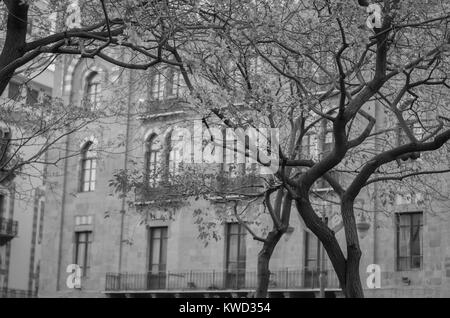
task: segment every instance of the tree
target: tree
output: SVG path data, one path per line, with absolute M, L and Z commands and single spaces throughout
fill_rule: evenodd
M 363 292 L 359 274 L 359 263 L 362 254 L 357 233 L 355 202 L 363 189 L 377 182 L 448 172 L 448 167 L 431 164 L 439 161 L 439 150 L 450 138 L 448 111 L 449 38 L 446 23 L 449 18 L 449 5 L 440 1 L 435 5 L 425 4 L 419 1 L 382 1 L 382 28 L 371 30 L 366 27 L 367 16 L 355 2 L 335 1 L 290 1 L 274 3 L 232 2 L 222 11 L 209 8 L 202 11 L 207 22 L 222 18 L 227 27 L 210 31 L 210 37 L 173 50 L 175 55 L 188 66 L 197 63 L 195 70 L 181 69 L 187 84 L 192 90 L 203 113 L 207 109 L 230 127 L 263 126 L 287 130 L 279 152 L 281 166 L 275 177 L 286 193 L 278 191 L 277 210 L 271 211 L 274 216 L 274 231 L 264 240 L 266 244 L 260 254 L 261 276 L 267 276 L 268 260 L 284 226 L 282 219 L 282 205 L 287 207 L 292 199 L 306 225 L 321 241 L 334 267 L 345 295 L 349 297 L 363 297 Z M 314 186 L 324 178 L 334 191 L 332 198 L 337 200 L 345 233 L 346 256 L 340 247 L 333 231 L 322 221 L 313 205 Z M 332 140 L 317 158 L 308 158 L 302 150 L 308 136 L 315 128 L 319 132 L 319 138 Z M 272 70 L 264 77 L 252 76 L 248 62 L 252 55 L 259 57 L 264 65 Z M 253 111 L 251 118 L 242 111 L 242 104 Z M 278 188 L 269 186 L 265 191 L 268 197 Z M 262 279 L 260 296 L 264 295 L 266 279 Z M 419 157 L 423 160 L 420 164 L 413 164 Z M 436 100 L 429 96 L 440 96 Z M 337 171 L 339 178 L 333 177 Z
M 430 5 L 424 1 L 388 0 L 377 2 L 382 14 L 381 28 L 368 29 L 366 7 L 369 2 L 307 0 L 303 1 L 231 1 L 226 4 L 207 1 L 198 5 L 198 19 L 220 26 L 192 35 L 190 41 L 172 41 L 166 48 L 176 60 L 191 94 L 188 104 L 204 115 L 204 121 L 221 119 L 223 125 L 233 128 L 280 129 L 279 168 L 267 181 L 263 191 L 257 195 L 265 198 L 265 205 L 273 221 L 273 230 L 265 237 L 253 236 L 263 244 L 258 261 L 258 297 L 267 295 L 270 257 L 277 243 L 287 228 L 292 202 L 306 225 L 318 238 L 326 250 L 346 297 L 364 297 L 359 272 L 361 254 L 357 226 L 357 213 L 363 209 L 357 203 L 363 192 L 380 184 L 389 192 L 397 193 L 390 182 L 402 181 L 401 186 L 408 187 L 409 177 L 416 183 L 424 182 L 423 176 L 449 172 L 442 158 L 447 155 L 441 150 L 450 138 L 448 111 L 449 84 L 448 80 L 450 39 L 448 35 L 449 5 L 443 0 Z M 345 252 L 336 238 L 334 230 L 322 222 L 316 201 L 328 202 L 338 207 L 345 236 Z M 317 185 L 325 183 L 334 190 L 324 194 L 317 190 Z M 263 166 L 269 165 L 257 154 L 247 151 L 245 156 L 252 156 Z M 319 143 L 318 152 L 312 148 Z
M 96 1 L 82 1 L 79 11 L 66 10 L 71 3 L 76 1 L 51 1 L 44 3 L 38 0 L 3 0 L 1 9 L 7 12 L 2 22 L 5 33 L 4 43 L 0 57 L 0 94 L 3 92 L 14 73 L 35 60 L 45 57 L 64 54 L 71 55 L 77 55 L 83 58 L 92 58 L 96 56 L 118 66 L 133 69 L 146 69 L 161 62 L 175 63 L 166 59 L 164 52 L 164 46 L 171 37 L 190 28 L 195 29 L 199 25 L 180 24 L 188 21 L 178 21 L 172 20 L 167 28 L 165 18 L 160 14 L 165 10 L 174 10 L 171 3 L 160 1 L 155 2 L 143 1 L 129 2 L 100 0 Z M 119 47 L 131 54 L 130 60 L 122 59 L 114 49 Z M 26 34 L 31 27 L 36 30 L 32 37 Z M 175 2 L 174 7 L 181 4 Z
M 184 1 L 112 1 L 106 0 L 82 1 L 3 0 L 0 4 L 0 8 L 4 13 L 0 19 L 2 48 L 0 55 L 0 94 L 4 93 L 9 81 L 15 76 L 27 77 L 24 86 L 37 74 L 41 73 L 56 62 L 61 62 L 58 58 L 62 56 L 71 56 L 84 59 L 102 59 L 120 68 L 136 70 L 145 70 L 160 63 L 171 65 L 179 65 L 165 48 L 170 40 L 174 38 L 183 42 L 195 30 L 209 27 L 191 19 L 191 13 L 185 9 L 193 10 L 192 6 L 184 6 Z M 6 149 L 9 149 L 8 158 L 2 161 L 2 169 L 9 172 L 3 175 L 5 180 L 11 177 L 25 165 L 40 162 L 48 149 L 68 135 L 79 130 L 103 116 L 110 116 L 118 111 L 111 108 L 103 112 L 92 112 L 77 108 L 73 111 L 60 100 L 56 99 L 30 105 L 27 101 L 2 101 L 1 120 L 7 126 L 20 130 L 19 136 L 7 141 L 9 147 L 3 147 L 2 157 L 6 157 Z M 32 144 L 39 145 L 29 157 L 21 155 L 21 149 Z M 165 10 L 172 12 L 169 20 L 164 14 Z M 19 116 L 26 116 L 25 120 Z

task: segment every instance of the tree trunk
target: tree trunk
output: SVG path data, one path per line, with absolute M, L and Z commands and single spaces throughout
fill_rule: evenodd
M 345 294 L 346 298 L 364 298 L 364 294 L 360 277 L 359 268 L 359 258 L 350 262 L 347 261 L 346 276 L 346 283 L 345 290 L 343 290 L 344 294 Z
M 333 231 L 330 230 L 327 225 L 322 222 L 322 219 L 317 216 L 308 199 L 296 200 L 297 209 L 305 224 L 316 236 L 322 244 L 325 249 L 335 271 L 342 289 L 345 293 L 347 283 L 346 278 L 346 259 L 338 242 Z M 303 193 L 304 197 L 307 198 L 307 193 Z
M 24 2 L 17 0 L 6 0 L 5 3 L 8 9 L 8 16 L 5 42 L 0 57 L 0 94 L 3 93 L 14 73 L 14 70 L 7 72 L 8 73 L 1 72 L 3 68 L 24 55 L 24 48 L 26 41 L 26 37 L 28 17 L 28 10 L 29 6 Z
M 268 289 L 270 280 L 270 276 L 269 263 L 275 247 L 279 241 L 283 234 L 282 231 L 276 230 L 272 230 L 268 235 L 262 249 L 261 250 L 258 255 L 257 275 L 257 279 L 256 298 L 266 298 L 268 293 Z
M 362 255 L 360 247 L 353 206 L 354 202 L 354 198 L 343 198 L 341 208 L 341 212 L 343 219 L 347 248 L 347 256 L 345 274 L 346 279 L 345 284 L 345 288 L 342 289 L 347 298 L 363 298 L 364 296 L 359 270 L 361 255 Z

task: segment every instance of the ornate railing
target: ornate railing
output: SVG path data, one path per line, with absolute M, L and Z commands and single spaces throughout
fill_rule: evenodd
M 24 290 L 11 289 L 7 289 L 3 288 L 4 289 L 0 289 L 0 298 L 36 298 L 37 296 L 35 292 Z
M 258 193 L 262 188 L 262 179 L 257 175 L 252 174 L 231 176 L 228 174 L 217 174 L 217 176 L 211 177 L 207 180 L 207 185 L 210 189 L 212 198 L 217 194 L 222 196 L 233 195 L 246 195 Z M 189 193 L 189 189 L 186 189 L 186 185 L 177 184 L 176 182 L 162 181 L 135 190 L 135 201 L 142 204 L 147 202 L 165 200 L 178 200 L 186 195 L 186 193 Z
M 155 290 L 192 291 L 198 290 L 203 291 L 238 290 L 252 290 L 256 288 L 257 282 L 257 273 L 254 271 L 238 272 L 216 271 L 186 271 L 176 272 L 169 271 L 158 273 L 145 273 L 141 274 L 133 273 L 107 273 L 105 291 L 151 291 Z M 293 290 L 320 289 L 319 281 L 320 273 L 316 270 L 283 269 L 283 270 L 270 271 L 269 290 Z M 326 289 L 339 289 L 339 283 L 336 274 L 332 271 L 323 271 L 323 281 Z

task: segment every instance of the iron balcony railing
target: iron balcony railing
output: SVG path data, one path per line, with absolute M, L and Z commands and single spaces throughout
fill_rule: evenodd
M 35 292 L 30 291 L 26 290 L 8 289 L 2 288 L 4 289 L 0 289 L 0 298 L 36 298 L 37 296 Z
M 204 291 L 237 290 L 255 290 L 257 283 L 257 275 L 256 271 L 237 272 L 217 271 L 192 271 L 176 272 L 166 271 L 168 272 L 138 274 L 134 273 L 107 273 L 105 291 L 155 291 L 162 290 L 193 291 L 197 290 Z M 320 274 L 319 270 L 297 269 L 285 269 L 281 270 L 271 271 L 270 275 L 269 286 L 269 290 L 295 290 L 316 289 L 320 288 L 319 280 Z M 339 283 L 335 272 L 330 271 L 322 271 L 324 286 L 327 289 L 339 289 Z
M 18 222 L 10 219 L 0 218 L 0 237 L 4 237 L 11 238 L 17 236 L 18 230 Z
M 204 180 L 205 184 L 212 189 L 211 194 L 214 198 L 214 191 L 222 195 L 251 194 L 259 193 L 262 187 L 262 181 L 260 177 L 254 174 L 230 176 L 230 173 L 222 173 L 215 176 L 208 180 Z M 184 185 L 177 184 L 176 181 L 163 181 L 154 182 L 145 187 L 135 189 L 135 201 L 141 203 L 164 200 L 172 200 L 176 201 L 185 196 L 188 191 Z

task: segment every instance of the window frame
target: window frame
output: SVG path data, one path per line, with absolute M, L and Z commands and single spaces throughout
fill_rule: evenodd
M 84 278 L 88 277 L 89 272 L 90 268 L 91 259 L 91 255 L 90 251 L 92 247 L 93 237 L 93 231 L 76 231 L 74 239 L 74 263 L 81 267 L 82 273 L 82 277 Z M 84 255 L 80 258 L 79 251 L 79 247 L 83 244 L 84 246 Z M 85 240 L 81 242 L 82 235 L 85 235 Z M 79 264 L 80 259 L 84 264 Z
M 85 84 L 83 100 L 84 100 L 84 108 L 87 109 L 94 110 L 98 109 L 101 104 L 101 91 L 102 93 L 101 85 L 101 81 L 100 74 L 94 71 L 89 74 L 86 78 L 86 82 Z
M 405 271 L 419 271 L 423 269 L 423 234 L 424 226 L 423 211 L 415 211 L 413 212 L 399 212 L 395 214 L 395 263 L 396 271 L 400 272 Z M 413 241 L 413 234 L 414 228 L 418 226 L 413 225 L 413 217 L 419 215 L 420 217 L 419 233 L 418 234 L 419 237 L 420 255 L 413 255 L 412 251 Z M 404 256 L 400 256 L 400 248 L 401 240 L 400 236 L 401 232 L 401 227 L 409 227 L 409 243 L 408 250 L 409 255 Z M 408 216 L 408 226 L 400 226 L 400 218 L 403 216 Z M 418 256 L 420 259 L 420 267 L 413 267 L 414 261 Z M 401 259 L 408 259 L 408 263 L 406 267 L 401 266 Z
M 151 87 L 150 92 L 150 96 L 152 101 L 160 101 L 164 99 L 165 92 L 164 77 L 161 71 L 157 69 L 156 68 L 154 72 L 151 76 L 151 84 L 150 82 Z
M 245 272 L 247 261 L 247 241 L 246 243 L 247 235 L 247 231 L 243 225 L 237 222 L 231 222 L 226 224 L 226 251 L 225 268 L 227 272 L 230 272 L 230 263 L 236 263 L 236 268 L 238 271 L 242 268 L 238 264 L 243 263 L 244 264 L 243 268 Z M 230 258 L 231 245 L 230 243 L 232 236 L 237 236 L 236 255 L 236 260 L 232 261 Z M 244 260 L 241 259 L 241 247 L 243 241 L 245 246 Z M 237 233 L 232 233 L 233 226 L 237 226 Z
M 158 274 L 165 273 L 167 269 L 167 263 L 168 241 L 169 235 L 168 226 L 160 226 L 156 227 L 148 227 L 148 256 L 147 271 L 153 274 Z M 159 251 L 158 259 L 158 263 L 153 263 L 154 252 L 153 247 L 155 239 L 159 240 L 159 245 L 158 249 Z M 153 266 L 158 266 L 158 272 L 156 273 L 153 270 Z M 160 233 L 159 237 L 155 237 L 154 234 L 157 230 Z M 163 252 L 165 255 L 165 262 L 161 262 Z
M 178 140 L 174 140 L 172 131 L 168 136 L 166 140 L 167 158 L 167 166 L 166 164 L 167 170 L 168 182 L 172 182 L 177 175 L 179 175 L 182 169 L 183 157 L 183 147 L 180 147 L 184 141 L 183 136 L 178 135 Z
M 160 167 L 162 151 L 163 150 L 162 145 L 155 147 L 155 146 L 160 140 L 158 135 L 154 134 L 147 138 L 145 142 L 144 165 L 144 177 L 145 185 L 151 188 L 156 187 L 160 184 L 161 180 L 161 176 L 158 170 L 162 167 Z
M 81 193 L 90 192 L 94 192 L 96 188 L 97 176 L 97 157 L 92 150 L 93 145 L 95 144 L 91 141 L 87 141 L 82 148 L 81 153 L 80 171 L 79 184 L 79 192 Z M 86 171 L 89 171 L 89 176 L 88 180 L 86 180 Z M 90 165 L 87 170 L 86 165 L 89 161 Z M 85 185 L 88 184 L 88 188 L 86 190 Z

